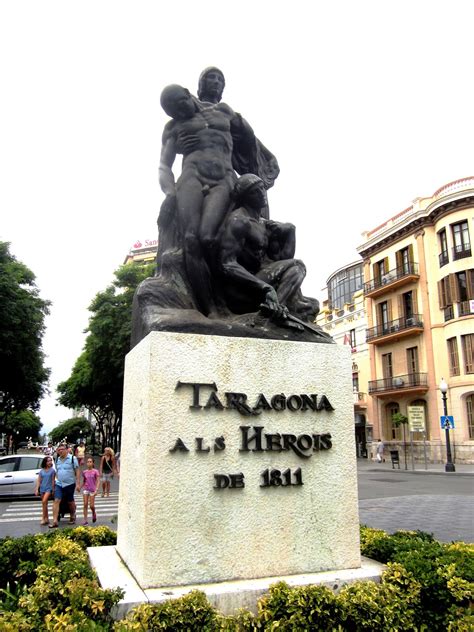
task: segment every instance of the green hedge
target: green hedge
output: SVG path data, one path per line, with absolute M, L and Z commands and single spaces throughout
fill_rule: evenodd
M 7 632 L 40 631 L 92 632 L 102 630 L 119 632 L 140 631 L 253 632 L 257 631 L 300 632 L 304 630 L 346 632 L 372 631 L 389 632 L 472 632 L 474 628 L 473 596 L 474 576 L 474 546 L 461 543 L 444 544 L 437 542 L 428 534 L 420 532 L 401 532 L 391 535 L 379 530 L 361 527 L 361 553 L 388 565 L 380 583 L 360 582 L 346 586 L 336 594 L 322 586 L 308 586 L 292 588 L 282 582 L 275 584 L 260 601 L 257 615 L 244 611 L 233 617 L 224 617 L 211 606 L 202 592 L 195 591 L 182 598 L 155 605 L 145 604 L 133 610 L 124 621 L 113 622 L 110 617 L 110 608 L 120 600 L 120 591 L 101 590 L 89 565 L 85 548 L 89 546 L 115 544 L 115 534 L 106 527 L 88 528 L 79 527 L 36 536 L 0 540 L 0 564 L 2 569 L 0 607 L 0 629 Z
M 68 529 L 14 539 L 6 538 L 0 541 L 0 565 L 2 569 L 0 595 L 0 629 L 4 632 L 42 631 L 91 632 L 114 629 L 110 611 L 123 595 L 122 590 L 103 590 L 98 583 L 94 572 L 89 563 L 86 547 L 112 544 L 116 543 L 116 534 L 106 527 L 88 528 L 81 527 L 74 529 Z

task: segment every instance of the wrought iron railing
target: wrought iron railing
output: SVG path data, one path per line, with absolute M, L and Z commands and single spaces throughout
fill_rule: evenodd
M 427 387 L 427 373 L 415 372 L 417 373 L 412 373 L 393 377 L 370 381 L 368 385 L 369 394 L 380 392 L 396 390 L 402 390 L 417 387 Z
M 366 330 L 366 343 L 374 339 L 382 336 L 389 335 L 402 331 L 410 329 L 423 327 L 423 323 L 421 315 L 417 314 L 414 314 L 408 317 L 404 317 L 390 321 L 384 324 L 373 327 Z
M 447 251 L 444 251 L 439 254 L 439 266 L 442 267 L 447 264 L 449 263 L 449 256 Z
M 471 247 L 470 243 L 466 243 L 468 244 L 461 244 L 453 247 L 452 250 L 453 260 L 457 260 L 471 256 Z
M 471 301 L 463 301 L 458 304 L 458 311 L 459 317 L 472 314 L 471 307 Z
M 450 320 L 454 319 L 454 310 L 453 305 L 450 305 L 444 308 L 444 318 L 445 322 Z
M 418 264 L 414 262 L 406 262 L 405 264 L 389 271 L 383 274 L 378 278 L 372 280 L 364 284 L 364 294 L 367 294 L 379 288 L 392 283 L 404 277 L 412 275 L 418 275 Z

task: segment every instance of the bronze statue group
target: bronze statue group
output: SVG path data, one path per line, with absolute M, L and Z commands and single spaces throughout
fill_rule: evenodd
M 132 344 L 154 329 L 219 333 L 237 326 L 264 330 L 272 327 L 281 331 L 308 332 L 320 342 L 329 342 L 328 337 L 312 324 L 319 308 L 317 300 L 302 296 L 301 285 L 306 274 L 305 264 L 295 258 L 295 225 L 270 220 L 266 191 L 280 174 L 277 160 L 255 135 L 248 122 L 221 100 L 225 84 L 224 74 L 213 66 L 200 75 L 197 98 L 180 85 L 168 85 L 161 94 L 161 105 L 170 118 L 164 129 L 159 171 L 160 186 L 165 196 L 158 218 L 159 242 L 157 258 L 157 276 L 154 282 L 144 282 L 137 292 L 134 309 Z M 183 155 L 181 174 L 176 181 L 172 168 L 178 155 Z

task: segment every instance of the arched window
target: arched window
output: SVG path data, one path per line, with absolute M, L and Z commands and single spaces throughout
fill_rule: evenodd
M 424 399 L 418 399 L 413 401 L 408 405 L 419 406 L 423 406 L 425 414 L 425 425 L 426 439 L 429 439 L 430 435 L 429 421 L 427 403 Z M 419 432 L 415 432 L 413 435 L 413 440 L 418 441 L 423 441 L 423 433 Z
M 395 440 L 401 440 L 401 433 L 402 431 L 400 427 L 397 428 L 393 423 L 392 418 L 394 414 L 399 412 L 399 404 L 395 402 L 391 402 L 385 405 L 384 433 L 384 438 L 386 441 Z
M 466 398 L 466 412 L 468 428 L 469 435 L 469 439 L 474 440 L 474 394 L 469 394 Z

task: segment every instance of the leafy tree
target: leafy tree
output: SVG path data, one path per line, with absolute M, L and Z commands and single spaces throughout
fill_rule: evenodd
M 45 356 L 42 350 L 42 340 L 45 330 L 45 317 L 49 312 L 50 302 L 40 298 L 38 289 L 35 284 L 35 274 L 10 253 L 8 243 L 0 241 L 0 391 L 2 395 L 0 403 L 0 419 L 4 424 L 12 411 L 38 410 L 40 401 L 45 393 L 50 371 L 44 365 Z
M 42 426 L 40 419 L 36 414 L 29 410 L 26 410 L 18 412 L 12 412 L 8 417 L 4 424 L 4 431 L 13 437 L 15 443 L 31 438 L 32 441 L 38 441 L 39 437 L 39 432 Z
M 106 290 L 97 294 L 89 308 L 91 315 L 87 332 L 88 333 L 82 353 L 76 361 L 70 376 L 67 380 L 58 385 L 59 403 L 70 408 L 85 406 L 95 418 L 102 445 L 110 445 L 117 448 L 121 427 L 123 393 L 124 359 L 130 348 L 132 302 L 135 290 L 141 281 L 153 274 L 154 265 L 122 265 L 115 273 L 115 280 Z
M 91 434 L 91 426 L 87 419 L 83 417 L 74 417 L 63 422 L 54 428 L 49 434 L 50 440 L 55 443 L 58 443 L 67 437 L 68 443 L 73 443 L 82 439 L 86 441 Z

